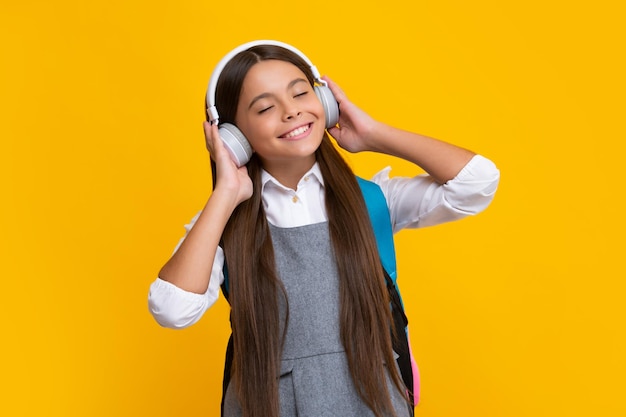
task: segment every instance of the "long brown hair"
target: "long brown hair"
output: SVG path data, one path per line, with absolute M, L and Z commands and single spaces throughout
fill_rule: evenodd
M 315 155 L 324 179 L 330 236 L 336 259 L 340 282 L 340 329 L 352 379 L 359 395 L 377 417 L 395 415 L 387 385 L 388 373 L 399 392 L 405 397 L 405 388 L 396 369 L 392 346 L 393 328 L 387 291 L 375 241 L 364 200 L 353 172 L 341 156 L 326 134 Z M 254 154 L 247 167 L 254 189 L 252 197 L 238 206 L 229 220 L 223 234 L 223 247 L 228 268 L 234 351 L 232 375 L 244 416 L 279 417 L 278 380 L 282 347 L 287 321 L 279 323 L 279 296 L 288 302 L 284 288 L 276 272 L 271 237 L 261 198 L 261 162 Z M 312 86 L 315 80 L 306 62 L 295 54 L 281 47 L 264 45 L 254 47 L 235 56 L 225 67 L 218 82 L 216 92 L 216 105 L 219 110 L 221 122 L 235 123 L 236 110 L 244 77 L 252 66 L 261 60 L 276 59 L 294 64 L 305 74 Z

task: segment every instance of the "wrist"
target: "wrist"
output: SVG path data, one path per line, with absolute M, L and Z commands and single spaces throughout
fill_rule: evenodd
M 381 122 L 372 120 L 372 122 L 363 135 L 363 142 L 368 151 L 380 153 L 388 153 L 389 151 L 386 146 L 387 140 L 392 136 L 391 127 Z
M 213 200 L 213 203 L 222 207 L 231 212 L 238 206 L 240 202 L 238 188 L 233 186 L 229 186 L 218 182 L 213 190 L 209 200 Z

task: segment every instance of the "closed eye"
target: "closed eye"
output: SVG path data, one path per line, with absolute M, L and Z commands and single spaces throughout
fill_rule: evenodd
M 300 97 L 305 95 L 308 94 L 308 91 L 305 91 L 301 93 L 295 95 L 294 98 Z
M 264 108 L 258 111 L 258 114 L 261 114 L 266 112 L 272 108 L 273 108 L 273 106 L 269 106 L 269 107 Z

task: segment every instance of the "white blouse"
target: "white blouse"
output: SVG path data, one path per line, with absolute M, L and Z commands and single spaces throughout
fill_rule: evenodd
M 481 212 L 490 204 L 498 186 L 500 174 L 493 162 L 482 156 L 476 154 L 455 178 L 442 185 L 437 183 L 429 176 L 425 174 L 410 178 L 404 177 L 389 178 L 390 166 L 375 175 L 371 180 L 380 186 L 386 198 L 389 207 L 394 232 L 407 228 L 421 228 L 452 221 Z M 311 170 L 303 176 L 295 190 L 285 187 L 264 170 L 262 176 L 262 200 L 268 221 L 279 228 L 295 227 L 327 221 L 325 205 L 324 183 L 319 167 L 316 163 Z M 151 284 L 148 299 L 150 311 L 158 323 L 165 327 L 174 328 L 188 327 L 198 321 L 207 309 L 213 305 L 219 296 L 220 286 L 224 280 L 223 271 L 224 256 L 222 249 L 218 247 L 207 291 L 203 295 L 183 290 L 168 282 L 158 278 Z M 185 227 L 187 235 L 200 215 L 199 212 Z M 179 248 L 185 236 L 179 242 L 174 251 Z

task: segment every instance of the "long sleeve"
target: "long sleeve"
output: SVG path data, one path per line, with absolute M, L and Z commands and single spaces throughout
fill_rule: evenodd
M 390 167 L 381 171 L 374 176 L 373 181 L 380 185 L 387 199 L 394 228 L 394 232 L 407 228 L 422 228 L 460 219 L 483 211 L 492 201 L 498 185 L 500 176 L 499 171 L 493 162 L 482 156 L 476 154 L 458 174 L 455 178 L 444 184 L 438 184 L 429 175 L 420 175 L 412 178 L 402 177 L 389 178 Z
M 223 271 L 224 257 L 222 249 L 218 247 L 216 252 L 208 288 L 204 294 L 198 294 L 186 291 L 170 283 L 159 278 L 152 282 L 149 290 L 148 299 L 149 310 L 155 319 L 162 326 L 175 329 L 188 327 L 197 322 L 202 316 L 218 299 L 221 285 L 224 279 Z M 185 227 L 186 231 L 185 235 L 179 242 L 174 251 L 178 249 L 198 218 L 199 212 Z

